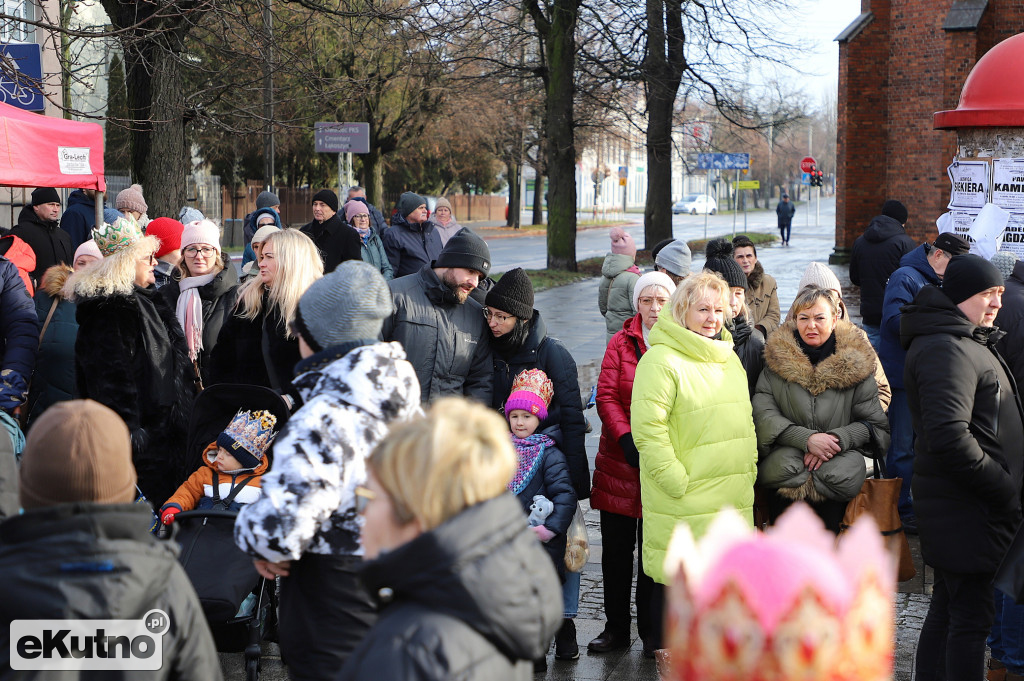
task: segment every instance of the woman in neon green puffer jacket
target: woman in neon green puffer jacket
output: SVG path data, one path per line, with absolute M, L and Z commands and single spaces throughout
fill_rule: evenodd
M 730 313 L 728 284 L 716 273 L 704 272 L 689 276 L 671 297 L 671 315 L 661 315 L 650 334 L 650 348 L 638 363 L 632 397 L 631 428 L 640 456 L 641 499 L 644 519 L 643 560 L 644 570 L 656 583 L 651 621 L 661 610 L 667 578 L 662 567 L 671 535 L 677 523 L 688 522 L 696 538 L 703 535 L 715 514 L 726 505 L 736 508 L 751 524 L 757 456 L 756 439 L 746 376 L 723 322 Z M 661 648 L 660 636 L 646 643 L 648 648 Z

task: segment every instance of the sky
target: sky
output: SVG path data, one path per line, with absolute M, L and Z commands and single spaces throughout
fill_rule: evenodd
M 860 13 L 861 0 L 795 0 L 801 7 L 801 15 L 793 17 L 789 29 L 803 33 L 803 38 L 788 36 L 789 40 L 806 46 L 807 50 L 814 55 L 809 64 L 801 64 L 801 69 L 809 74 L 803 77 L 805 90 L 814 102 L 820 101 L 825 94 L 836 92 L 838 85 L 838 44 L 835 39 Z

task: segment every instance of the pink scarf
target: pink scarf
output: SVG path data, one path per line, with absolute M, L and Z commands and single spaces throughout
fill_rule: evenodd
M 189 352 L 190 360 L 195 361 L 203 347 L 202 338 L 203 324 L 202 301 L 197 289 L 213 281 L 219 272 L 213 272 L 209 274 L 185 278 L 179 282 L 180 293 L 176 306 L 176 316 L 184 332 L 186 342 Z

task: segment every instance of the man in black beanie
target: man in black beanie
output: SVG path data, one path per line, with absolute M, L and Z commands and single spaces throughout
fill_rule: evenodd
M 434 260 L 414 273 L 388 281 L 395 309 L 383 322 L 381 340 L 401 342 L 420 382 L 421 399 L 425 403 L 442 396 L 457 395 L 474 398 L 485 404 L 491 404 L 493 368 L 488 340 L 490 336 L 480 304 L 469 296 L 490 269 L 490 254 L 486 243 L 467 228 L 452 237 Z
M 1002 276 L 994 264 L 970 254 L 953 257 L 946 267 L 941 288 L 926 285 L 905 309 L 901 321 L 901 342 L 907 350 L 904 381 L 916 438 L 912 494 L 924 561 L 934 569 L 933 595 L 917 648 L 916 677 L 922 679 L 981 677 L 987 638 L 995 616 L 992 579 L 1021 521 L 1020 491 L 1024 473 L 1024 414 L 1008 368 L 994 346 L 1003 333 L 994 327 L 1004 289 Z
M 332 272 L 342 262 L 349 260 L 361 260 L 361 239 L 357 231 L 345 223 L 337 214 L 338 204 L 337 194 L 328 189 L 321 189 L 312 198 L 313 220 L 302 227 L 300 231 L 306 234 L 313 240 L 320 252 L 324 265 L 324 274 Z
M 36 256 L 35 268 L 28 274 L 34 287 L 38 287 L 43 275 L 47 269 L 57 264 L 72 265 L 74 250 L 70 234 L 60 228 L 58 223 L 61 212 L 61 204 L 60 197 L 56 189 L 49 187 L 39 187 L 31 193 L 31 203 L 22 209 L 15 227 L 11 230 L 11 234 L 27 243 Z
M 400 197 L 389 229 L 383 233 L 382 240 L 386 254 L 392 266 L 396 279 L 416 272 L 439 257 L 442 247 L 440 236 L 428 218 L 426 198 L 412 192 L 405 192 Z
M 861 314 L 863 321 L 862 325 L 876 351 L 880 348 L 880 330 L 886 284 L 893 272 L 900 267 L 902 257 L 918 245 L 903 229 L 908 217 L 908 210 L 900 201 L 889 199 L 883 205 L 881 214 L 873 218 L 863 234 L 854 243 L 850 264 L 850 277 L 853 284 L 861 287 Z

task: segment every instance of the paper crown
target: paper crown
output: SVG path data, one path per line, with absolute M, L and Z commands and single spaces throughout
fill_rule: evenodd
M 509 397 L 506 401 L 505 408 L 506 417 L 512 410 L 520 409 L 525 410 L 543 420 L 547 418 L 549 406 L 553 396 L 553 383 L 541 369 L 529 369 L 521 372 L 515 377 Z
M 144 236 L 134 219 L 126 217 L 117 218 L 113 223 L 104 223 L 99 227 L 94 228 L 91 233 L 103 256 L 109 256 L 132 245 Z
M 886 551 L 880 531 L 866 513 L 842 539 L 837 552 L 834 548 L 835 538 L 805 504 L 796 504 L 766 533 L 757 532 L 732 509 L 721 512 L 698 543 L 687 525 L 676 527 L 664 565 L 670 580 L 666 613 L 666 640 L 672 680 L 685 681 L 789 681 L 812 679 L 826 681 L 881 681 L 892 677 L 894 637 L 893 593 L 895 589 L 896 562 Z
M 243 464 L 249 463 L 248 467 L 255 467 L 264 456 L 267 449 L 273 440 L 276 434 L 274 430 L 278 418 L 269 411 L 262 410 L 253 412 L 245 411 L 239 411 L 218 439 L 218 445 L 223 446 Z M 252 456 L 255 462 L 241 458 L 242 450 Z

